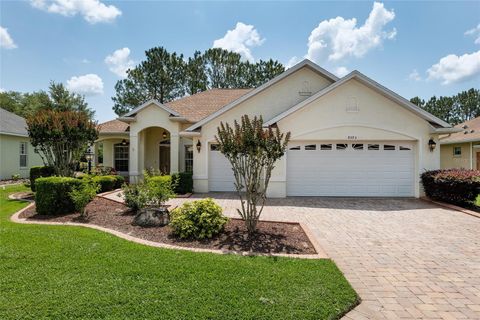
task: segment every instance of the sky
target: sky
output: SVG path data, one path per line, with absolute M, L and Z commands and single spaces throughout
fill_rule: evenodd
M 90 107 L 96 111 L 96 119 L 101 122 L 116 118 L 112 109 L 115 83 L 125 76 L 125 71 L 143 60 L 145 50 L 157 46 L 189 56 L 196 50 L 203 51 L 212 47 L 220 47 L 240 53 L 244 60 L 275 59 L 290 67 L 306 57 L 340 77 L 356 69 L 406 98 L 417 96 L 427 99 L 433 95 L 451 95 L 472 87 L 480 88 L 480 1 L 460 2 L 370 2 L 366 1 L 344 2 L 297 1 L 267 2 L 201 2 L 67 0 L 0 1 L 0 90 L 28 92 L 46 90 L 50 81 L 62 82 L 71 90 L 84 95 Z

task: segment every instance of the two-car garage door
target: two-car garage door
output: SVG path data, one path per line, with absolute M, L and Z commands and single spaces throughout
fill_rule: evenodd
M 414 144 L 407 142 L 356 142 L 352 143 L 338 142 L 307 142 L 303 143 L 291 143 L 288 148 L 287 155 L 287 196 L 386 196 L 399 197 L 414 196 Z
M 407 197 L 414 196 L 414 142 L 356 142 L 293 142 L 289 144 L 286 156 L 287 163 L 286 186 L 288 196 L 364 196 Z M 224 156 L 212 144 L 209 149 L 209 191 L 234 191 L 234 180 L 230 164 Z

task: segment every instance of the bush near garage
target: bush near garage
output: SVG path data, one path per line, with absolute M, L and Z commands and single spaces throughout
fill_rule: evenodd
M 172 174 L 172 180 L 176 182 L 175 191 L 176 194 L 183 194 L 192 193 L 193 189 L 193 176 L 192 172 L 179 172 L 181 173 L 176 173 Z
M 36 179 L 35 183 L 36 195 L 35 193 L 36 210 L 38 214 L 45 215 L 58 215 L 70 213 L 75 210 L 75 206 L 70 194 L 74 189 L 80 188 L 83 182 L 79 179 L 68 177 L 43 177 Z
M 438 170 L 426 171 L 421 175 L 421 179 L 425 193 L 429 198 L 466 207 L 477 207 L 475 203 L 477 197 L 480 193 L 480 170 L 454 169 L 444 169 L 442 170 Z
M 222 214 L 222 208 L 210 198 L 194 201 L 184 203 L 181 207 L 177 208 L 170 213 L 170 225 L 174 234 L 184 239 L 192 238 L 195 239 L 200 239 L 211 238 L 221 232 L 229 219 Z
M 49 177 L 53 175 L 54 175 L 54 170 L 52 167 L 46 166 L 35 166 L 30 168 L 30 186 L 32 191 L 35 192 L 35 181 L 37 178 L 44 177 Z

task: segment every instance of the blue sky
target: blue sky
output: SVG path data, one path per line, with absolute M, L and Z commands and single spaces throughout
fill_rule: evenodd
M 425 98 L 435 95 L 451 95 L 461 90 L 480 86 L 480 2 L 191 2 L 122 1 L 110 2 L 95 0 L 32 0 L 0 2 L 0 86 L 1 90 L 32 91 L 47 89 L 50 80 L 64 83 L 72 89 L 84 94 L 100 122 L 114 118 L 111 99 L 116 81 L 121 78 L 126 68 L 142 60 L 145 50 L 158 45 L 189 56 L 196 50 L 205 50 L 215 45 L 238 51 L 246 59 L 255 60 L 273 58 L 287 65 L 307 57 L 328 70 L 341 75 L 356 69 L 407 98 L 418 95 Z

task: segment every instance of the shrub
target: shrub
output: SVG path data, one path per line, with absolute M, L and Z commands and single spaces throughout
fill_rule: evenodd
M 99 165 L 92 169 L 92 173 L 96 175 L 116 175 L 116 171 L 115 169 L 111 167 Z
M 110 191 L 115 190 L 118 183 L 116 176 L 94 176 L 93 175 L 92 180 L 100 185 L 100 191 L 98 192 L 106 192 Z M 120 183 L 121 187 L 122 183 Z
M 175 193 L 178 194 L 184 194 L 191 193 L 193 190 L 193 174 L 190 172 L 183 172 L 179 173 L 176 173 L 172 174 L 172 180 L 176 182 Z
M 480 171 L 476 170 L 456 169 L 447 169 L 445 170 L 436 170 L 424 172 L 421 176 L 421 180 L 426 194 L 429 198 L 463 206 L 471 207 L 475 205 L 475 201 L 480 192 Z
M 176 209 L 171 212 L 170 226 L 172 227 L 174 233 L 181 238 L 190 238 L 199 239 L 210 238 L 222 231 L 228 220 L 229 219 L 222 214 L 222 208 L 211 199 L 207 197 L 207 199 L 184 203 L 182 206 Z
M 36 189 L 35 200 L 37 213 L 44 215 L 57 215 L 70 213 L 74 211 L 75 207 L 70 195 L 72 190 L 81 186 L 82 181 L 78 179 L 67 177 L 42 177 L 35 180 Z
M 31 167 L 30 172 L 30 184 L 31 190 L 35 192 L 35 181 L 37 178 L 44 177 L 49 177 L 53 175 L 54 175 L 54 171 L 52 167 L 44 166 L 34 166 L 36 167 Z
M 119 175 L 115 175 L 113 176 L 115 179 L 115 183 L 114 188 L 117 189 L 122 187 L 122 186 L 125 182 L 125 177 Z
M 144 183 L 140 182 L 141 183 L 127 185 L 125 183 L 122 187 L 123 193 L 123 197 L 125 201 L 125 205 L 133 212 L 137 212 L 147 206 L 148 200 L 148 189 Z
M 13 174 L 12 176 L 12 180 L 17 181 L 21 178 L 20 174 Z
M 145 184 L 148 191 L 148 204 L 152 206 L 159 207 L 163 205 L 167 201 L 171 198 L 175 196 L 174 190 L 175 184 L 172 180 L 172 177 L 167 175 L 161 176 L 152 176 L 145 172 L 144 175 Z
M 99 189 L 99 185 L 92 181 L 87 182 L 83 183 L 73 189 L 69 194 L 73 202 L 75 210 L 80 213 L 81 217 L 86 218 L 88 215 L 85 209 L 89 202 L 93 200 L 97 193 Z

